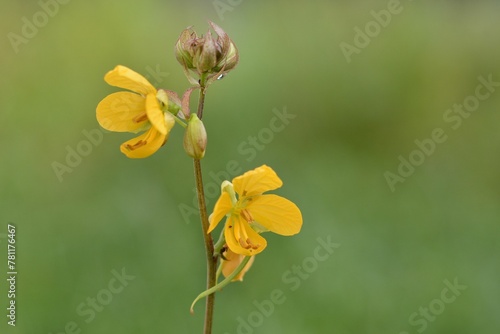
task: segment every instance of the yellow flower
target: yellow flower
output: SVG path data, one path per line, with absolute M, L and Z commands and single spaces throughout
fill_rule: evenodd
M 224 254 L 225 259 L 222 259 L 222 265 L 221 263 L 222 270 L 222 274 L 226 277 L 232 274 L 235 269 L 241 264 L 245 257 L 244 255 L 234 253 L 229 248 Z M 233 282 L 238 281 L 243 281 L 243 277 L 252 265 L 254 261 L 254 257 L 252 256 L 249 261 L 245 266 L 232 280 Z
M 232 183 L 224 181 L 222 185 L 222 193 L 215 205 L 213 214 L 211 215 L 208 233 L 212 231 L 225 216 L 227 216 L 224 230 L 224 234 L 227 245 L 234 253 L 249 256 L 256 255 L 266 248 L 267 242 L 259 233 L 269 231 L 286 236 L 297 234 L 300 230 L 302 225 L 302 216 L 300 211 L 294 203 L 282 197 L 271 194 L 262 195 L 264 192 L 276 189 L 282 186 L 282 182 L 272 168 L 264 165 L 233 179 Z
M 161 109 L 166 109 L 168 101 L 163 96 L 161 105 L 157 98 L 157 90 L 143 76 L 124 66 L 119 65 L 106 74 L 104 78 L 107 83 L 114 86 L 130 90 L 133 92 L 119 92 L 108 95 L 98 105 L 96 111 L 97 120 L 102 127 L 108 130 L 118 132 L 129 132 L 136 133 L 142 131 L 147 132 L 133 139 L 127 141 L 120 146 L 120 151 L 130 158 L 145 158 L 156 152 L 167 140 L 171 129 L 175 123 L 173 115 Z

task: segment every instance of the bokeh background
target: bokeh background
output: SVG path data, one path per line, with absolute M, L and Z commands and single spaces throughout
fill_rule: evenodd
M 205 285 L 205 268 L 202 236 L 196 214 L 182 214 L 180 208 L 193 207 L 194 189 L 192 163 L 182 150 L 182 129 L 176 125 L 167 145 L 149 159 L 129 160 L 120 153 L 119 145 L 131 135 L 102 132 L 95 118 L 95 106 L 106 95 L 119 90 L 104 83 L 103 75 L 119 63 L 146 75 L 154 85 L 183 93 L 189 86 L 173 54 L 173 46 L 182 29 L 193 24 L 199 33 L 206 31 L 208 18 L 225 28 L 237 45 L 242 57 L 238 68 L 208 90 L 205 116 L 209 145 L 203 168 L 212 208 L 220 180 L 264 164 L 271 165 L 285 182 L 275 193 L 293 200 L 302 210 L 305 225 L 299 235 L 289 238 L 268 234 L 269 248 L 259 256 L 244 282 L 230 285 L 216 296 L 215 333 L 498 333 L 500 329 L 499 247 L 500 193 L 500 87 L 494 85 L 490 93 L 456 129 L 443 118 L 448 109 L 474 95 L 482 77 L 500 82 L 500 4 L 496 1 L 402 1 L 388 24 L 372 31 L 369 44 L 347 59 L 340 44 L 355 45 L 356 27 L 362 30 L 393 1 L 342 1 L 291 2 L 287 1 L 68 1 L 64 2 L 45 1 L 4 1 L 0 16 L 0 111 L 2 151 L 0 205 L 1 333 L 201 333 L 204 303 L 197 304 L 195 316 L 189 315 L 189 304 Z M 17 326 L 7 326 L 6 235 L 9 222 L 17 226 Z M 440 127 L 446 136 L 412 173 L 390 188 L 385 172 L 397 174 L 401 156 L 406 160 L 418 148 L 414 140 L 426 140 Z M 130 277 L 119 293 L 109 293 L 114 273 L 124 271 Z M 333 254 L 315 260 L 320 238 L 336 244 Z M 281 302 L 263 312 L 257 308 L 277 290 L 282 292 Z M 73 150 L 88 150 L 86 132 L 96 137 L 87 156 L 68 157 Z M 272 119 L 286 111 L 290 118 L 284 124 Z M 447 289 L 446 281 L 461 285 L 455 293 Z M 283 126 L 281 131 L 269 131 L 271 122 Z M 13 46 L 13 34 L 25 39 Z M 57 175 L 54 165 L 69 167 Z M 37 20 L 39 28 L 22 27 Z

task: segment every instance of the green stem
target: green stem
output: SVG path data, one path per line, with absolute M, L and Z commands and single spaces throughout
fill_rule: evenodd
M 204 238 L 207 263 L 207 281 L 206 286 L 208 290 L 216 284 L 215 277 L 216 279 L 216 259 L 214 256 L 214 249 L 213 240 L 211 234 L 207 233 L 209 225 L 204 192 L 201 168 L 201 164 L 199 159 L 194 159 L 194 165 L 196 181 L 196 185 L 198 196 L 198 201 L 202 226 L 202 231 Z M 206 304 L 204 330 L 204 334 L 211 334 L 212 332 L 213 315 L 214 305 L 214 294 L 207 295 Z
M 216 243 L 214 247 L 214 253 L 217 255 L 219 255 L 220 252 L 225 244 L 224 228 L 221 232 L 219 239 Z
M 214 293 L 220 290 L 231 282 L 244 268 L 248 262 L 250 260 L 251 256 L 246 256 L 236 269 L 227 277 L 222 281 L 216 285 L 198 295 L 191 305 L 191 313 L 195 312 L 193 310 L 194 306 L 198 300 L 206 296 L 207 296 L 207 298 L 214 295 Z
M 218 269 L 217 267 L 216 278 L 216 282 L 220 281 L 219 280 L 220 275 L 222 272 L 222 265 L 219 265 Z
M 199 97 L 197 115 L 200 120 L 201 120 L 203 116 L 204 105 L 206 92 L 206 85 L 205 87 L 206 79 L 206 74 L 202 74 L 200 80 L 200 93 Z
M 214 254 L 214 246 L 212 237 L 210 233 L 207 233 L 209 226 L 208 214 L 206 206 L 203 182 L 201 165 L 201 161 L 198 159 L 194 159 L 194 167 L 196 184 L 201 221 L 206 253 L 207 267 L 207 279 L 206 286 L 208 290 L 216 285 L 216 274 L 217 258 Z M 204 326 L 204 334 L 212 334 L 215 295 L 212 293 L 207 296 L 206 303 Z M 205 78 L 203 75 L 200 81 L 200 94 L 198 104 L 198 110 L 197 114 L 199 119 L 202 120 L 205 97 Z
M 187 128 L 187 124 L 177 116 L 175 115 L 173 115 L 174 118 L 177 123 L 179 124 L 185 129 Z

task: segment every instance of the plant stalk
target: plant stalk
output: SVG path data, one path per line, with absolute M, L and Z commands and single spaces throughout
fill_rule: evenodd
M 207 265 L 207 277 L 206 286 L 207 290 L 215 286 L 216 284 L 216 272 L 217 258 L 214 254 L 214 246 L 212 237 L 210 233 L 207 233 L 209 227 L 209 223 L 204 191 L 201 165 L 201 161 L 198 159 L 194 159 L 194 165 L 195 177 L 198 200 L 202 230 L 205 245 Z M 214 310 L 215 294 L 213 293 L 207 296 L 206 301 L 204 328 L 203 334 L 212 334 L 213 316 Z M 206 89 L 204 75 L 200 80 L 200 91 L 197 115 L 200 120 L 202 119 L 203 113 Z

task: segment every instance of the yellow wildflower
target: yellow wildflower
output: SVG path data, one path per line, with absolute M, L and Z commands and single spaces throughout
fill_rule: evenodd
M 302 225 L 302 216 L 300 211 L 294 203 L 282 197 L 271 194 L 263 194 L 264 192 L 276 189 L 282 186 L 282 182 L 272 168 L 264 165 L 233 179 L 232 184 L 228 181 L 223 182 L 221 195 L 216 203 L 210 219 L 210 226 L 208 232 L 212 231 L 225 216 L 227 216 L 224 230 L 224 234 L 227 245 L 234 253 L 249 256 L 256 255 L 266 248 L 267 242 L 259 233 L 269 231 L 286 236 L 297 234 L 300 230 Z
M 104 98 L 98 105 L 96 111 L 97 120 L 102 127 L 108 130 L 118 132 L 129 132 L 136 133 L 142 131 L 147 132 L 133 139 L 127 141 L 120 146 L 120 151 L 130 158 L 145 158 L 156 152 L 167 140 L 171 129 L 175 123 L 173 115 L 162 110 L 167 108 L 167 100 L 164 95 L 160 103 L 157 98 L 157 90 L 143 76 L 124 66 L 119 65 L 106 74 L 104 78 L 107 84 L 129 90 L 133 92 L 121 92 L 113 93 Z

